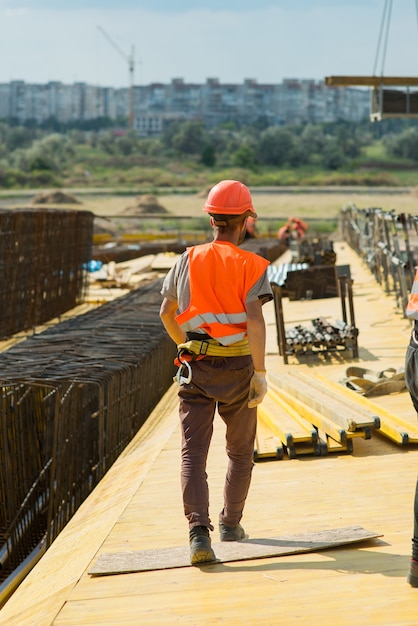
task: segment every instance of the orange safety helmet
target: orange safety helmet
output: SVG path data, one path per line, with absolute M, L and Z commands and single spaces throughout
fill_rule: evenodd
M 254 209 L 250 192 L 248 188 L 241 182 L 233 180 L 223 180 L 214 186 L 209 193 L 203 209 L 205 212 L 216 215 L 242 215 L 246 213 L 255 219 L 258 216 Z

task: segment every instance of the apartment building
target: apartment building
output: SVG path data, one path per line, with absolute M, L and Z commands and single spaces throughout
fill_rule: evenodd
M 0 84 L 0 120 L 5 120 L 11 118 L 11 91 L 10 84 Z
M 14 81 L 0 85 L 0 119 L 14 119 L 21 123 L 32 120 L 39 123 L 51 119 L 64 123 L 89 120 L 105 117 L 115 120 L 130 117 L 132 107 L 134 128 L 143 136 L 158 135 L 172 120 L 201 120 L 210 128 L 229 121 L 234 121 L 241 125 L 261 122 L 271 125 L 278 125 L 327 122 L 342 120 L 357 122 L 369 116 L 369 90 L 351 88 L 329 87 L 322 82 L 309 79 L 286 79 L 278 84 L 260 84 L 254 79 L 247 79 L 240 83 L 222 83 L 216 78 L 208 78 L 204 84 L 187 83 L 181 78 L 175 78 L 169 84 L 153 83 L 134 87 L 132 94 L 129 88 L 99 87 L 80 82 L 68 86 L 56 80 L 43 85 Z

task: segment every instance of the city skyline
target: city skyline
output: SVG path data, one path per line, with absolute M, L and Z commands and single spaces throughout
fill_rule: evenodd
M 55 81 L 71 84 L 77 82 L 120 88 L 128 85 L 133 74 L 134 84 L 167 83 L 176 78 L 183 78 L 186 83 L 203 83 L 209 78 L 217 78 L 224 83 L 239 83 L 250 77 L 261 83 L 277 83 L 287 78 L 323 80 L 327 75 L 417 75 L 418 32 L 416 6 L 412 0 L 395 3 L 392 9 L 385 55 L 377 56 L 384 1 L 370 0 L 365 7 L 361 0 L 239 0 L 212 0 L 210 7 L 202 0 L 0 0 L 0 83 L 18 80 L 40 84 Z M 129 61 L 133 55 L 134 73 L 129 73 Z

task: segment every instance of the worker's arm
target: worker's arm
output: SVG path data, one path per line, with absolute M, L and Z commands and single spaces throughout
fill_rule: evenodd
M 187 340 L 186 333 L 181 328 L 175 319 L 178 307 L 178 302 L 164 298 L 163 299 L 160 309 L 160 317 L 165 328 L 169 336 L 177 345 L 183 343 Z
M 262 311 L 262 303 L 260 299 L 247 303 L 246 307 L 247 319 L 247 330 L 248 340 L 255 370 L 264 371 L 265 369 L 265 358 L 266 332 L 265 323 Z
M 254 366 L 254 373 L 251 379 L 248 402 L 248 407 L 253 408 L 261 403 L 267 391 L 267 387 L 265 367 L 265 356 L 266 334 L 265 323 L 262 311 L 262 302 L 259 298 L 257 301 L 247 303 L 246 309 L 247 313 L 247 335 Z

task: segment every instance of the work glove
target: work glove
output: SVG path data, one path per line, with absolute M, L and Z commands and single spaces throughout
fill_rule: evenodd
M 253 408 L 260 404 L 267 392 L 266 371 L 262 370 L 255 370 L 252 377 L 250 381 L 250 386 L 248 404 L 248 408 Z

